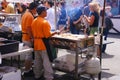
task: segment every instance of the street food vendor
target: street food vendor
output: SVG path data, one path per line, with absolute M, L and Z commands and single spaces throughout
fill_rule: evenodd
M 22 30 L 22 41 L 24 44 L 24 46 L 32 47 L 32 39 L 31 28 L 31 24 L 34 19 L 34 16 L 36 13 L 37 4 L 35 2 L 31 2 L 33 3 L 30 3 L 28 11 L 27 9 L 26 12 L 23 14 L 21 22 Z M 32 53 L 30 54 L 26 54 L 25 64 L 25 68 L 24 75 L 28 75 L 26 74 L 32 71 L 30 70 L 32 66 Z
M 37 9 L 38 17 L 33 20 L 35 21 L 33 21 L 31 26 L 32 30 L 32 32 L 34 40 L 34 49 L 35 55 L 34 68 L 34 72 L 36 80 L 41 80 L 41 78 L 40 78 L 43 74 L 43 69 L 44 71 L 44 76 L 45 80 L 53 80 L 53 72 L 51 64 L 49 59 L 48 56 L 46 48 L 46 45 L 44 43 L 43 38 L 48 38 L 57 33 L 55 32 L 51 33 L 50 30 L 50 25 L 47 20 L 45 20 L 46 15 L 47 17 L 47 8 L 43 6 L 38 6 Z

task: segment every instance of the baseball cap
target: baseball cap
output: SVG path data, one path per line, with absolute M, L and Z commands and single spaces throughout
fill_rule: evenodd
M 42 13 L 41 12 L 46 10 L 49 9 L 44 6 L 39 6 L 38 5 L 37 10 L 38 15 Z
M 30 4 L 28 8 L 31 10 L 35 8 L 37 8 L 38 4 L 34 2 L 30 3 Z

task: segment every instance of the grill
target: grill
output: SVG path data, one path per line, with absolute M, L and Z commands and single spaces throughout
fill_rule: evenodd
M 85 48 L 89 47 L 94 45 L 94 37 L 93 36 L 89 36 L 87 37 L 84 35 L 77 35 L 73 34 L 63 33 L 65 34 L 55 35 L 50 38 L 50 42 L 54 47 L 61 48 L 65 49 L 74 50 L 79 47 L 80 48 L 82 49 Z

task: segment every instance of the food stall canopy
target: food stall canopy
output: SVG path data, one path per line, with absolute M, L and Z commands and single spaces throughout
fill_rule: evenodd
M 16 2 L 23 3 L 30 3 L 34 1 L 35 0 L 6 0 L 7 2 L 11 2 L 18 3 Z M 0 0 L 1 1 L 3 0 Z

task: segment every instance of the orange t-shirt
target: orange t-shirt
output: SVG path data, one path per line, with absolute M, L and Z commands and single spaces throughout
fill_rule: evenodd
M 30 41 L 30 36 L 29 31 L 31 28 L 32 20 L 33 22 L 34 18 L 32 14 L 28 11 L 27 11 L 23 14 L 21 22 L 22 30 L 23 35 L 22 36 L 22 40 L 25 41 Z
M 49 23 L 43 18 L 39 17 L 38 17 L 35 19 L 34 20 L 32 23 L 31 27 L 34 40 L 34 50 L 46 50 L 46 48 L 42 40 L 42 38 L 47 38 L 51 36 L 50 27 Z

